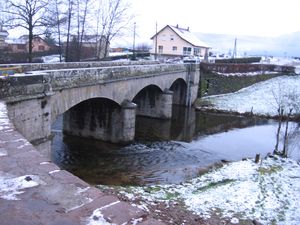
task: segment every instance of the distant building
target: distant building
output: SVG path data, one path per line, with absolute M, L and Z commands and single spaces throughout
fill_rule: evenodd
M 6 47 L 7 45 L 5 42 L 6 39 L 8 35 L 8 32 L 7 31 L 3 29 L 2 25 L 0 23 L 0 49 L 2 49 Z
M 8 40 L 7 42 L 8 42 L 9 51 L 13 53 L 27 53 L 29 50 L 29 44 L 28 35 L 24 35 L 17 39 Z M 32 51 L 33 53 L 40 52 L 46 52 L 50 50 L 51 48 L 51 47 L 45 40 L 38 36 L 34 36 L 32 42 L 32 47 L 33 45 Z
M 94 49 L 94 55 L 92 56 L 95 56 L 100 59 L 103 58 L 108 55 L 108 53 L 110 49 L 110 45 L 107 41 L 105 36 L 93 35 L 84 35 L 83 38 L 82 46 L 86 48 L 90 48 Z M 106 42 L 107 44 L 107 53 L 105 49 L 106 47 Z
M 97 58 L 100 59 L 105 57 L 106 55 L 105 49 L 106 47 L 106 40 L 105 36 L 93 35 L 84 35 L 82 38 L 81 50 L 80 55 L 81 53 L 81 60 L 93 58 Z M 70 50 L 76 52 L 78 44 L 77 35 L 72 35 L 69 45 Z M 63 46 L 64 50 L 66 50 L 67 43 L 65 42 L 64 41 Z M 107 45 L 107 52 L 109 52 L 110 48 L 109 42 Z
M 189 28 L 185 29 L 178 26 L 173 26 L 167 25 L 151 38 L 153 41 L 153 46 L 151 50 L 151 54 L 156 54 L 161 57 L 165 58 L 174 57 L 197 56 L 205 57 L 208 53 L 209 46 L 205 43 L 198 39 L 194 34 L 190 32 Z

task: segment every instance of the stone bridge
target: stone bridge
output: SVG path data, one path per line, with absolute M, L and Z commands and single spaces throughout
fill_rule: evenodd
M 147 63 L 143 65 L 136 63 L 119 64 L 105 63 L 64 63 L 60 64 L 34 64 L 21 66 L 24 73 L 0 78 L 0 98 L 6 102 L 9 117 L 18 131 L 44 154 L 49 156 L 50 150 L 51 126 L 60 114 L 64 116 L 63 129 L 64 133 L 118 143 L 129 142 L 134 139 L 135 131 L 135 121 L 136 115 L 165 119 L 170 119 L 172 115 L 172 105 L 174 104 L 190 106 L 197 97 L 198 86 L 200 73 L 199 66 L 195 64 L 159 64 Z

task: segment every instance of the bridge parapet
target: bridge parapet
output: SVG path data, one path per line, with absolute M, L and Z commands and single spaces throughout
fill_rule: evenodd
M 102 67 L 126 66 L 135 65 L 144 65 L 159 64 L 159 62 L 157 61 L 111 61 L 107 62 L 101 61 L 97 61 L 99 62 L 74 62 L 52 63 L 37 63 L 15 64 L 2 64 L 1 63 L 0 68 L 7 68 L 12 66 L 17 67 L 23 72 L 38 71 L 44 70 L 67 69 L 83 68 Z
M 131 79 L 135 77 L 140 77 L 159 76 L 172 73 L 184 72 L 187 70 L 184 64 L 178 65 L 161 64 L 157 65 L 142 65 L 132 66 L 112 67 L 92 68 L 76 69 L 58 70 L 46 71 L 50 78 L 50 82 L 53 90 L 58 90 L 64 88 L 69 88 L 99 84 L 107 83 L 117 81 Z
M 35 98 L 39 95 L 46 96 L 44 95 L 49 95 L 50 90 L 51 92 L 51 87 L 49 81 L 49 77 L 45 76 L 46 74 L 41 73 L 39 74 L 26 74 L 19 75 L 21 74 L 5 77 L 0 77 L 0 99 L 2 99 L 9 102 L 16 98 L 20 100 L 25 99 L 31 98 Z

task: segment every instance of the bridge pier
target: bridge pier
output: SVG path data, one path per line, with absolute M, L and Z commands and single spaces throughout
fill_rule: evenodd
M 135 131 L 135 112 L 136 106 L 133 102 L 125 101 L 121 104 L 121 108 L 118 104 L 112 102 L 112 101 L 100 99 L 93 99 L 88 101 L 80 103 L 80 104 L 73 107 L 71 109 L 64 113 L 63 122 L 63 131 L 65 134 L 100 140 L 104 141 L 108 141 L 114 143 L 126 143 L 131 141 L 134 139 Z
M 121 125 L 122 130 L 119 138 L 119 142 L 129 142 L 134 140 L 135 134 L 135 129 L 136 115 L 136 111 L 137 105 L 127 100 L 123 102 L 121 106 L 122 126 Z

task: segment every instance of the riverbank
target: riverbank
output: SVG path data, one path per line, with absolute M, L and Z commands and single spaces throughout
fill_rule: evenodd
M 220 224 L 243 224 L 249 225 L 258 224 L 297 225 L 300 221 L 300 176 L 300 165 L 293 160 L 276 157 L 268 157 L 255 164 L 253 160 L 249 159 L 236 162 L 227 163 L 220 167 L 212 169 L 207 173 L 189 181 L 176 185 L 153 185 L 145 187 L 120 187 L 98 186 L 103 192 L 118 194 L 120 198 L 148 211 L 156 218 L 161 220 L 168 224 L 188 224 L 195 225 L 203 224 L 207 225 Z

